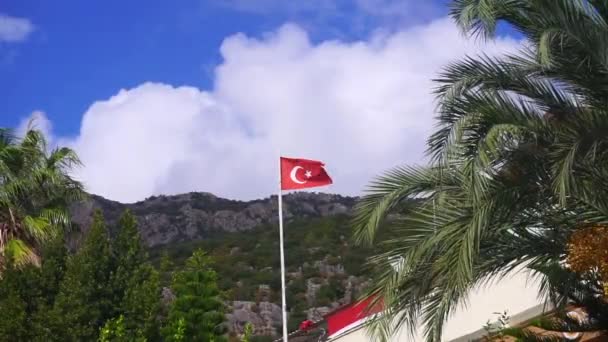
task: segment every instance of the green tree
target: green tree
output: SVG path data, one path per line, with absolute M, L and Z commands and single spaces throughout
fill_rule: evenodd
M 0 283 L 0 317 L 0 340 L 7 341 L 24 341 L 28 340 L 29 336 L 27 320 L 27 302 L 21 297 L 20 290 L 21 285 L 19 281 L 20 275 L 15 269 L 11 262 L 8 262 L 5 268 L 2 281 Z
M 40 286 L 43 297 L 43 304 L 46 306 L 52 306 L 59 291 L 60 283 L 64 276 L 68 257 L 68 251 L 66 247 L 66 242 L 63 236 L 58 236 L 43 248 L 42 257 L 43 257 L 41 266 L 38 272 L 39 273 L 38 286 Z
M 136 218 L 128 210 L 123 213 L 119 221 L 119 231 L 115 240 L 112 245 L 114 260 L 116 267 L 111 279 L 114 292 L 114 301 L 116 309 L 123 315 L 125 334 L 126 338 L 133 339 L 142 336 L 153 339 L 158 336 L 158 323 L 156 319 L 160 309 L 160 281 L 158 272 L 148 263 L 148 257 L 142 242 L 137 226 Z
M 63 237 L 59 236 L 45 246 L 42 253 L 42 263 L 40 268 L 28 267 L 22 271 L 22 276 L 29 278 L 28 284 L 23 288 L 31 288 L 30 293 L 35 291 L 32 289 L 37 289 L 37 298 L 30 294 L 26 294 L 25 298 L 35 303 L 31 310 L 28 313 L 28 322 L 31 324 L 28 329 L 30 331 L 31 341 L 50 341 L 54 340 L 53 332 L 58 322 L 61 322 L 62 317 L 56 316 L 54 311 L 52 310 L 63 278 L 65 273 L 68 256 L 68 252 Z
M 130 285 L 125 294 L 122 310 L 125 320 L 126 333 L 130 341 L 143 338 L 153 341 L 158 339 L 160 333 L 158 328 L 160 324 L 158 317 L 160 313 L 160 281 L 159 274 L 153 267 L 148 264 L 144 264 L 135 270 Z
M 174 265 L 171 259 L 167 250 L 164 250 L 161 255 L 159 270 L 161 277 L 161 283 L 164 287 L 164 285 L 169 285 L 171 280 L 171 276 Z
M 371 293 L 381 294 L 389 308 L 387 315 L 373 326 L 378 334 L 392 334 L 395 328 L 422 319 L 428 341 L 440 340 L 444 322 L 453 308 L 464 301 L 476 284 L 524 267 L 542 276 L 546 293 L 555 304 L 575 303 L 587 307 L 596 329 L 608 329 L 606 302 L 602 300 L 605 280 L 592 273 L 575 273 L 561 266 L 568 253 L 568 242 L 573 233 L 590 223 L 605 224 L 608 220 L 608 193 L 597 189 L 608 189 L 608 129 L 607 90 L 603 85 L 607 75 L 605 53 L 608 42 L 608 7 L 604 1 L 579 1 L 511 0 L 507 1 L 457 0 L 452 3 L 451 15 L 465 32 L 492 38 L 500 21 L 505 21 L 524 35 L 528 43 L 519 53 L 498 57 L 471 57 L 448 66 L 439 77 L 437 92 L 439 100 L 438 130 L 429 138 L 428 149 L 432 162 L 428 167 L 406 167 L 392 170 L 372 183 L 369 194 L 358 203 L 355 224 L 357 241 L 372 244 L 381 229 L 386 232 L 382 251 L 369 261 L 377 272 Z M 402 324 L 394 326 L 387 323 L 394 319 Z
M 172 286 L 176 298 L 171 305 L 166 325 L 163 330 L 163 335 L 167 341 L 225 341 L 224 313 L 225 309 L 217 283 L 217 276 L 210 259 L 202 250 L 197 250 L 186 262 L 183 270 L 175 274 Z
M 97 324 L 105 326 L 100 332 L 106 334 L 106 338 L 116 341 L 154 341 L 159 339 L 158 318 L 160 303 L 159 275 L 153 267 L 149 264 L 132 216 L 127 211 L 121 220 L 121 229 L 113 245 L 114 254 L 110 253 L 110 246 L 101 215 L 98 211 L 84 244 L 77 254 L 71 257 L 66 274 L 67 251 L 64 239 L 59 237 L 44 247 L 41 267 L 27 266 L 16 269 L 12 264 L 8 267 L 0 284 L 0 302 L 6 303 L 7 311 L 13 318 L 0 322 L 0 331 L 16 331 L 19 340 L 44 341 L 63 339 L 77 340 L 94 338 L 98 332 L 95 328 Z M 17 323 L 21 329 L 14 330 Z
M 57 238 L 42 248 L 42 263 L 39 268 L 33 265 L 17 266 L 10 262 L 7 264 L 0 283 L 0 305 L 5 316 L 0 322 L 0 340 L 5 340 L 7 336 L 12 336 L 9 340 L 48 341 L 50 328 L 54 317 L 48 312 L 54 301 L 58 286 L 64 270 L 67 252 L 62 238 Z
M 77 155 L 69 148 L 54 148 L 49 154 L 47 143 L 42 133 L 34 128 L 31 122 L 22 138 L 17 138 L 10 129 L 0 127 L 0 269 L 5 266 L 7 259 L 11 259 L 18 267 L 27 264 L 40 265 L 40 246 L 70 225 L 69 213 L 67 207 L 70 202 L 81 199 L 83 195 L 82 185 L 69 175 L 73 168 L 80 164 Z
M 56 338 L 65 341 L 92 341 L 97 339 L 100 328 L 111 318 L 116 310 L 114 306 L 111 277 L 113 269 L 113 264 L 108 233 L 101 212 L 97 210 L 94 215 L 92 224 L 82 247 L 75 255 L 69 258 L 65 276 L 61 284 L 53 309 L 55 317 L 60 317 L 60 322 L 57 322 Z
M 129 210 L 126 210 L 119 219 L 119 230 L 115 239 L 112 243 L 112 249 L 116 265 L 116 269 L 112 276 L 113 287 L 115 291 L 116 301 L 120 302 L 125 296 L 126 291 L 132 281 L 133 273 L 137 271 L 147 260 L 147 255 L 141 240 L 137 227 L 137 223 L 136 219 Z

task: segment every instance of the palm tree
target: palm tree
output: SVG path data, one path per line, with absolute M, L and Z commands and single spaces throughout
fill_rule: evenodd
M 504 20 L 527 39 L 519 53 L 497 57 L 470 57 L 446 67 L 438 79 L 437 95 L 440 102 L 437 131 L 428 139 L 431 166 L 394 169 L 373 182 L 367 195 L 359 202 L 354 222 L 357 241 L 370 244 L 382 236 L 381 244 L 386 251 L 369 260 L 376 277 L 371 293 L 380 293 L 388 309 L 386 315 L 373 326 L 381 334 L 389 334 L 405 324 L 413 330 L 421 319 L 428 341 L 440 340 L 443 323 L 455 306 L 463 301 L 475 286 L 523 268 L 541 277 L 544 291 L 560 304 L 576 300 L 577 294 L 559 285 L 556 269 L 572 278 L 573 284 L 589 284 L 587 291 L 596 291 L 607 279 L 598 279 L 594 271 L 577 273 L 565 267 L 568 256 L 568 243 L 572 233 L 590 224 L 605 225 L 608 221 L 608 194 L 598 189 L 608 189 L 608 58 L 608 5 L 605 1 L 563 0 L 457 0 L 452 3 L 451 15 L 465 33 L 491 39 L 499 22 Z M 397 272 L 390 266 L 395 260 L 402 260 Z
M 57 148 L 48 153 L 46 140 L 42 133 L 33 128 L 31 121 L 23 137 L 19 138 L 9 129 L 0 127 L 0 269 L 4 267 L 9 260 L 17 265 L 40 264 L 38 251 L 41 244 L 55 236 L 70 225 L 68 206 L 72 201 L 81 199 L 84 193 L 82 185 L 68 174 L 74 167 L 81 164 L 74 151 L 68 148 Z

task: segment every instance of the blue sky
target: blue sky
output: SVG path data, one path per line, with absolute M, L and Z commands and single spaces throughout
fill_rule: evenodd
M 43 109 L 52 121 L 57 134 L 72 135 L 77 133 L 82 114 L 94 100 L 108 97 L 122 88 L 129 88 L 146 81 L 158 81 L 175 85 L 209 86 L 212 78 L 210 69 L 220 61 L 218 47 L 227 36 L 239 32 L 258 37 L 286 22 L 295 22 L 307 28 L 313 40 L 337 39 L 348 40 L 360 39 L 376 29 L 418 23 L 443 14 L 446 10 L 438 4 L 412 7 L 398 4 L 394 12 L 404 9 L 403 13 L 382 13 L 379 7 L 375 13 L 349 1 L 300 1 L 256 0 L 240 0 L 234 1 L 216 0 L 152 1 L 4 0 L 0 5 L 0 13 L 30 20 L 35 29 L 23 42 L 0 45 L 0 90 L 4 98 L 0 126 L 13 126 L 34 110 Z M 385 4 L 398 2 L 380 1 Z
M 521 41 L 508 30 L 494 42 L 484 43 L 465 39 L 447 16 L 446 0 L 196 0 L 160 1 L 4 0 L 0 2 L 0 93 L 3 99 L 0 114 L 0 127 L 15 127 L 34 115 L 40 128 L 44 129 L 54 143 L 74 148 L 86 166 L 76 172 L 89 191 L 112 199 L 131 202 L 153 195 L 205 190 L 228 198 L 245 199 L 264 197 L 274 192 L 277 153 L 325 161 L 335 184 L 322 190 L 357 196 L 372 177 L 393 166 L 424 163 L 425 140 L 432 130 L 435 104 L 432 97 L 433 79 L 443 66 L 468 54 L 499 54 L 519 48 Z

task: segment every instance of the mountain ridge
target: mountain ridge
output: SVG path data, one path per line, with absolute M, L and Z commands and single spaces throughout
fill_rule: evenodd
M 143 241 L 148 247 L 155 247 L 172 243 L 199 240 L 214 232 L 231 232 L 248 231 L 261 225 L 278 222 L 277 196 L 273 195 L 262 199 L 244 201 L 225 199 L 206 192 L 190 192 L 185 194 L 151 196 L 144 200 L 132 203 L 123 203 L 92 194 L 84 201 L 74 204 L 70 209 L 74 223 L 78 229 L 72 236 L 72 243 L 79 244 L 81 233 L 86 233 L 94 210 L 101 209 L 107 222 L 112 226 L 126 208 L 136 216 Z M 323 217 L 349 213 L 357 198 L 333 194 L 310 192 L 298 192 L 283 195 L 283 216 L 286 221 L 296 218 L 306 218 Z

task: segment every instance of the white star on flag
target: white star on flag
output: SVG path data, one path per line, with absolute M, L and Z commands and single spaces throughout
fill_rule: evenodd
M 307 178 L 311 178 L 312 176 L 312 172 L 309 170 L 308 169 L 305 173 L 305 177 Z

